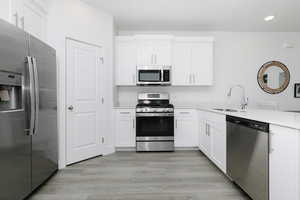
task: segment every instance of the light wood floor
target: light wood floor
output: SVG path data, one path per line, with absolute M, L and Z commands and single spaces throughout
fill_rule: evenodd
M 65 169 L 60 171 L 44 186 L 31 197 L 30 200 L 250 200 L 234 185 L 209 161 L 199 151 L 180 151 L 173 153 L 149 153 L 119 152 L 109 156 L 97 158 L 73 165 Z

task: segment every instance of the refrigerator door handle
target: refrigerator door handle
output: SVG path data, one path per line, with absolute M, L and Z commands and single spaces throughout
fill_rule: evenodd
M 32 57 L 28 56 L 26 58 L 27 69 L 25 69 L 29 72 L 27 72 L 28 76 L 26 76 L 26 80 L 25 90 L 27 94 L 26 97 L 27 97 L 25 102 L 26 110 L 28 110 L 30 114 L 31 115 L 27 117 L 27 124 L 25 130 L 26 134 L 29 135 L 33 135 L 34 128 L 35 108 L 35 99 L 34 94 L 35 90 L 34 81 L 34 74 Z M 27 80 L 28 77 L 29 80 Z
M 37 65 L 36 58 L 34 57 L 32 57 L 33 64 L 34 78 L 35 94 L 34 92 L 35 100 L 35 112 L 34 129 L 33 134 L 36 134 L 37 133 L 39 118 L 39 101 L 40 103 L 39 98 L 39 81 L 38 76 Z

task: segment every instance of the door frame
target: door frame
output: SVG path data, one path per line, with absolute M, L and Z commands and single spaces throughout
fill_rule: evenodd
M 59 144 L 59 169 L 64 169 L 67 165 L 67 161 L 66 157 L 67 151 L 67 114 L 66 110 L 67 102 L 67 81 L 66 77 L 67 73 L 67 55 L 68 51 L 67 44 L 69 40 L 77 42 L 96 47 L 104 49 L 103 50 L 103 57 L 104 61 L 106 60 L 105 49 L 104 45 L 100 44 L 100 45 L 95 44 L 84 41 L 70 37 L 66 36 L 65 38 L 64 49 L 64 60 L 62 63 L 58 63 L 57 68 L 58 66 L 57 72 L 59 73 L 58 76 L 57 83 L 59 87 L 58 88 L 58 112 L 59 114 L 58 119 L 59 138 L 58 136 Z M 104 64 L 103 72 L 105 72 L 105 61 Z M 105 92 L 103 95 L 106 96 Z

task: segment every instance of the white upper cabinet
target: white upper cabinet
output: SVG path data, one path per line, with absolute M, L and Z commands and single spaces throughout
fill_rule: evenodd
M 140 65 L 163 65 L 172 67 L 171 76 L 172 76 L 171 81 L 173 86 L 206 86 L 213 85 L 213 38 L 209 37 L 175 37 L 167 35 L 138 35 L 134 36 L 116 36 L 116 54 L 116 66 L 116 85 L 125 86 L 136 85 L 136 67 Z
M 11 3 L 10 2 L 12 1 L 8 0 L 1 0 L 0 3 L 0 19 L 10 22 L 10 5 Z
M 195 85 L 213 85 L 213 42 L 200 42 L 198 43 L 193 44 L 195 45 L 191 45 L 191 64 L 192 84 Z
M 137 54 L 137 49 L 136 42 L 135 38 L 131 37 L 116 37 L 115 44 L 116 44 L 115 49 L 115 54 L 116 60 L 115 64 L 116 68 L 115 67 L 116 77 L 116 85 L 124 85 L 131 86 L 136 85 L 136 76 Z
M 191 62 L 191 51 L 190 44 L 185 43 L 181 42 L 175 42 L 174 46 L 173 47 L 173 57 L 172 76 L 172 85 L 187 86 L 191 84 L 191 74 L 190 70 Z
M 184 86 L 188 85 L 190 86 L 213 85 L 213 38 L 204 38 L 182 37 L 177 37 L 174 41 L 173 53 L 172 58 L 173 70 L 173 74 L 172 85 L 179 86 Z
M 0 10 L 1 12 L 0 17 L 5 20 L 9 22 L 31 34 L 40 39 L 45 41 L 46 37 L 46 25 L 47 21 L 48 1 L 46 0 L 3 0 L 0 4 Z
M 137 42 L 138 53 L 137 54 L 137 65 L 164 65 L 171 66 L 171 62 L 172 42 L 172 37 L 170 36 L 162 36 L 156 35 L 152 36 L 140 35 L 141 36 L 136 36 Z
M 21 8 L 22 14 L 20 17 L 21 27 L 27 32 L 40 39 L 41 40 L 45 41 L 46 39 L 46 35 L 47 15 L 47 11 L 45 6 L 47 6 L 46 1 L 28 0 L 22 0 L 21 3 Z

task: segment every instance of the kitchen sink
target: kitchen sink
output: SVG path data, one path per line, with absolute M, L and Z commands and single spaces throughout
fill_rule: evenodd
M 226 109 L 220 108 L 216 108 L 212 110 L 214 110 L 224 112 L 238 112 L 238 110 L 232 109 Z

